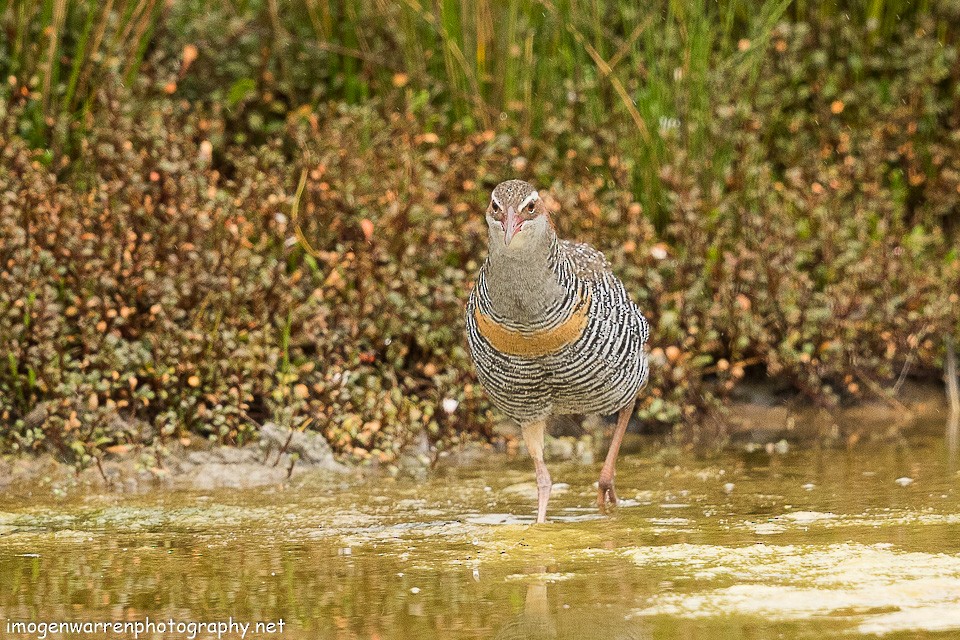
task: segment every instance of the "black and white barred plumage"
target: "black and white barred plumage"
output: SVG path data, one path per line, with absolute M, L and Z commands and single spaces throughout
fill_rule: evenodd
M 646 382 L 648 367 L 644 347 L 649 335 L 647 322 L 601 253 L 587 245 L 557 239 L 551 228 L 544 270 L 531 269 L 535 278 L 543 278 L 542 289 L 557 291 L 534 313 L 509 313 L 511 308 L 520 309 L 523 305 L 496 304 L 495 296 L 510 297 L 509 287 L 491 287 L 491 279 L 513 271 L 496 267 L 496 262 L 507 257 L 491 255 L 483 265 L 467 306 L 466 320 L 468 344 L 476 364 L 478 376 L 497 408 L 521 424 L 543 419 L 552 414 L 591 413 L 610 414 L 631 403 Z M 585 326 L 575 338 L 551 353 L 506 353 L 483 334 L 478 322 L 492 323 L 508 332 L 549 335 L 549 330 L 564 326 L 578 310 L 585 313 Z M 516 269 L 516 296 L 536 296 L 541 289 L 522 272 L 527 267 L 521 264 Z
M 602 510 L 617 503 L 614 483 L 616 459 L 639 393 L 646 381 L 648 369 L 645 347 L 649 332 L 646 320 L 630 299 L 622 282 L 614 275 L 602 254 L 587 245 L 558 239 L 546 205 L 531 184 L 520 180 L 508 180 L 495 186 L 485 215 L 489 232 L 489 252 L 467 305 L 466 329 L 469 346 L 480 379 L 494 403 L 502 412 L 519 423 L 525 446 L 533 459 L 537 483 L 537 523 L 545 523 L 552 482 L 543 451 L 548 416 L 575 413 L 617 413 L 617 422 L 597 483 L 597 506 Z

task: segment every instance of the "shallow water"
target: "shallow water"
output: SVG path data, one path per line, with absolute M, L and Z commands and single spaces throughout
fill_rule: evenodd
M 536 502 L 531 465 L 521 458 L 486 467 L 439 471 L 426 482 L 369 478 L 341 482 L 307 477 L 288 486 L 238 492 L 159 492 L 136 496 L 110 494 L 86 496 L 8 495 L 0 497 L 0 637 L 35 638 L 41 634 L 11 631 L 12 622 L 193 622 L 284 622 L 283 632 L 248 631 L 249 638 L 705 638 L 960 637 L 960 480 L 939 434 L 927 434 L 890 444 L 862 445 L 854 451 L 805 449 L 783 454 L 737 450 L 707 459 L 656 450 L 651 442 L 621 460 L 617 476 L 622 503 L 613 516 L 599 517 L 594 506 L 596 468 L 567 463 L 550 465 L 557 486 L 547 526 L 530 526 Z M 47 637 L 135 637 L 132 628 L 106 633 L 50 633 Z M 190 638 L 190 626 L 147 632 L 139 637 Z M 221 637 L 240 638 L 232 629 Z

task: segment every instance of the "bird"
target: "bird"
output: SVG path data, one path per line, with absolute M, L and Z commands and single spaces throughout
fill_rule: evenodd
M 601 512 L 618 503 L 614 483 L 616 458 L 637 398 L 649 378 L 646 347 L 649 337 L 649 324 L 602 253 L 587 244 L 559 238 L 548 207 L 532 184 L 512 178 L 497 185 L 492 191 L 485 214 L 488 230 L 488 254 L 480 269 L 466 305 L 466 338 L 477 376 L 495 408 L 520 425 L 522 437 L 534 463 L 537 482 L 537 523 L 544 523 L 552 487 L 550 474 L 544 460 L 543 447 L 547 421 L 551 416 L 588 413 L 617 414 L 617 425 L 598 480 L 597 504 Z

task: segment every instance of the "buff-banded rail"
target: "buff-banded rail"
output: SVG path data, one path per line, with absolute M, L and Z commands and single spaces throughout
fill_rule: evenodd
M 617 425 L 599 477 L 597 502 L 601 510 L 617 502 L 614 484 L 616 458 L 639 392 L 646 383 L 648 368 L 645 346 L 649 333 L 648 324 L 603 255 L 589 245 L 559 239 L 544 201 L 530 183 L 510 179 L 494 187 L 486 213 L 489 235 L 489 252 L 467 303 L 466 324 L 467 339 L 480 381 L 497 409 L 520 425 L 526 447 L 534 461 L 538 492 L 537 523 L 545 522 L 552 484 L 542 451 L 547 419 L 557 414 L 618 413 Z

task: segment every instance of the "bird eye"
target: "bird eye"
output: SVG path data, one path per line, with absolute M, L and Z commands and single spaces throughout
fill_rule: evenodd
M 531 214 L 535 213 L 535 202 L 531 202 L 527 207 L 527 211 Z
M 493 212 L 498 213 L 499 213 L 501 208 L 500 208 L 499 204 L 495 201 L 491 201 L 491 204 Z

